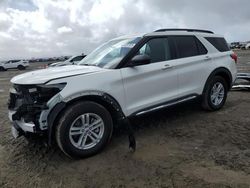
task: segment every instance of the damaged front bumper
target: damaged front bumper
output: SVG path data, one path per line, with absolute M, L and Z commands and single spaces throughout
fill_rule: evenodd
M 23 118 L 20 120 L 13 121 L 12 117 L 14 113 L 15 115 L 16 111 L 9 111 L 8 114 L 10 120 L 13 124 L 13 126 L 17 131 L 22 132 L 28 132 L 35 133 L 35 124 L 32 122 L 26 123 Z
M 10 96 L 8 106 L 9 111 L 8 114 L 9 118 L 12 123 L 12 134 L 15 138 L 22 135 L 35 134 L 39 134 L 41 135 L 45 133 L 48 128 L 48 117 L 50 112 L 56 104 L 61 101 L 61 95 L 59 94 L 59 90 L 56 92 L 51 92 L 50 96 L 48 96 L 48 90 L 44 95 L 43 93 L 44 91 L 37 90 L 35 86 L 15 86 L 17 87 L 10 90 Z

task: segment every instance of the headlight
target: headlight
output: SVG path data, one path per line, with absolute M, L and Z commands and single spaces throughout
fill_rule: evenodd
M 38 85 L 36 88 L 37 91 L 34 90 L 34 93 L 36 93 L 38 103 L 39 102 L 45 102 L 49 101 L 49 100 L 63 89 L 66 85 L 66 83 L 62 83 L 58 84 L 44 85 Z
M 55 88 L 60 90 L 61 91 L 66 85 L 66 83 L 61 83 L 57 84 L 45 85 L 39 85 L 37 86 L 46 90 L 47 89 L 55 89 Z

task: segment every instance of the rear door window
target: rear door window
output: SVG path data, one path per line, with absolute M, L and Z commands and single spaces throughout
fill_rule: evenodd
M 177 50 L 178 58 L 183 58 L 195 56 L 202 55 L 207 53 L 207 50 L 199 40 L 194 36 L 175 36 L 174 39 L 176 46 Z
M 201 40 L 198 40 L 195 36 L 196 43 L 198 48 L 199 54 L 200 55 L 204 55 L 208 53 L 207 49 L 205 47 L 200 41 Z
M 218 51 L 223 52 L 229 51 L 230 49 L 225 39 L 221 37 L 205 37 L 205 39 L 209 41 Z

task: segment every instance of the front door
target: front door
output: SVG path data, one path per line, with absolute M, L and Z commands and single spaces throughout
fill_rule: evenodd
M 121 68 L 121 74 L 122 74 L 125 92 L 125 97 L 127 113 L 129 115 L 147 108 L 164 103 L 173 99 L 178 98 L 179 94 L 178 89 L 178 80 L 177 71 L 175 68 L 175 64 L 176 60 L 172 60 L 172 58 L 168 37 L 164 38 L 155 38 L 150 40 L 138 51 L 136 55 L 148 55 L 151 59 L 151 63 L 143 65 L 131 67 Z

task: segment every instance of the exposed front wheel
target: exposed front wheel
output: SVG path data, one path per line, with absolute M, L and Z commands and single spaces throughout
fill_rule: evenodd
M 204 90 L 202 102 L 202 107 L 207 110 L 213 111 L 221 109 L 224 105 L 227 97 L 228 87 L 226 82 L 225 79 L 219 76 L 216 76 L 210 80 L 206 86 L 205 90 Z
M 77 103 L 67 108 L 62 115 L 58 125 L 56 128 L 56 139 L 59 146 L 62 151 L 69 156 L 75 158 L 82 158 L 91 156 L 101 151 L 111 138 L 113 127 L 112 119 L 108 111 L 102 106 L 93 102 L 87 101 Z

